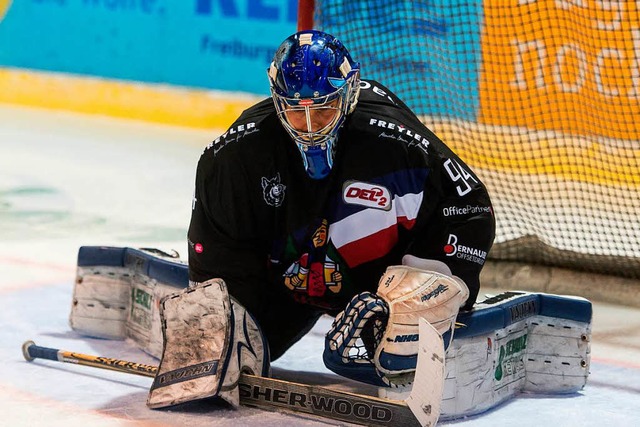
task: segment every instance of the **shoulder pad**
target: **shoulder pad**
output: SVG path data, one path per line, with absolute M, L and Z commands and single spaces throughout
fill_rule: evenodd
M 244 111 L 241 115 L 227 130 L 206 146 L 205 151 L 206 152 L 213 148 L 214 155 L 230 143 L 248 137 L 253 134 L 258 132 L 264 119 L 275 111 L 272 100 L 269 98 L 264 100 Z

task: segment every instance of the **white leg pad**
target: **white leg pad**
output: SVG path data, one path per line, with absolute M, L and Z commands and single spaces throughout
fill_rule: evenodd
M 108 339 L 130 339 L 143 350 L 158 359 L 162 354 L 162 334 L 160 322 L 159 303 L 162 298 L 188 286 L 186 263 L 178 259 L 130 248 L 104 247 L 81 247 L 78 257 L 78 265 L 69 320 L 71 328 L 82 335 Z
M 550 393 L 557 394 L 577 392 L 585 386 L 589 374 L 591 322 L 546 316 L 530 312 L 521 320 L 512 323 L 503 328 L 476 336 L 454 339 L 446 354 L 446 368 L 441 420 L 451 419 L 478 414 L 496 406 L 522 392 Z M 534 298 L 537 294 L 521 294 L 512 300 Z M 545 295 L 538 295 L 544 302 Z M 566 297 L 568 303 L 572 297 Z
M 72 329 L 84 335 L 108 339 L 124 339 L 126 335 L 127 321 L 130 309 L 131 289 L 131 275 L 124 267 L 78 267 L 73 295 L 71 311 L 69 321 Z
M 454 338 L 445 355 L 445 377 L 440 420 L 448 420 L 482 413 L 523 392 L 547 393 L 552 394 L 575 393 L 585 386 L 589 375 L 591 328 L 591 304 L 583 298 L 521 292 L 509 292 L 475 305 L 473 312 L 461 313 L 457 320 L 464 325 L 455 331 Z M 379 396 L 400 400 L 406 398 L 411 387 L 397 388 L 379 388 Z

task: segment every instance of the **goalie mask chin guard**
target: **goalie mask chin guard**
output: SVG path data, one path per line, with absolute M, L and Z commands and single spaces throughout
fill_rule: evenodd
M 279 119 L 296 144 L 301 154 L 306 172 L 312 179 L 321 179 L 327 176 L 332 169 L 338 133 L 348 114 L 352 112 L 357 102 L 359 91 L 359 64 L 353 61 L 348 51 L 338 39 L 324 32 L 309 30 L 296 33 L 285 40 L 278 48 L 268 71 L 272 97 Z

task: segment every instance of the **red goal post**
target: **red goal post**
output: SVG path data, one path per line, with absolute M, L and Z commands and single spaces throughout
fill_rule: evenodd
M 298 31 L 313 29 L 314 27 L 314 16 L 315 0 L 298 0 Z

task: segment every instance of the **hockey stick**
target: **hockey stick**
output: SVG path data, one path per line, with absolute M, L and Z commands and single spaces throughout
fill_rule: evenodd
M 405 401 L 422 426 L 435 426 L 439 418 L 444 388 L 445 364 L 445 356 L 443 339 L 436 329 L 423 318 L 419 318 L 419 343 L 418 356 L 414 381 L 410 396 Z
M 32 361 L 37 358 L 81 365 L 139 375 L 154 378 L 157 371 L 157 366 L 140 364 L 123 360 L 83 354 L 51 348 L 38 346 L 32 341 L 27 341 L 22 345 L 23 356 L 28 361 Z
M 340 421 L 373 426 L 403 426 L 434 425 L 436 424 L 425 424 L 423 420 L 418 421 L 408 404 L 403 401 L 392 400 L 330 389 L 325 387 L 298 383 L 250 375 L 242 373 L 239 382 L 241 404 L 269 410 L 280 409 L 292 412 L 298 412 Z M 38 346 L 32 341 L 26 341 L 22 347 L 23 355 L 28 362 L 37 358 L 81 365 L 138 375 L 154 378 L 158 367 L 117 359 L 83 354 L 57 349 Z M 423 404 L 419 409 L 425 414 L 432 411 L 430 405 L 428 409 Z M 437 399 L 439 407 L 440 395 Z

